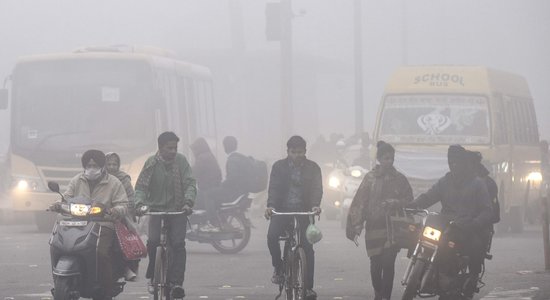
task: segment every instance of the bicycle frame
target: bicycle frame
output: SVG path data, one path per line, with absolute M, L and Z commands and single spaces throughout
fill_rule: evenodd
M 279 238 L 285 241 L 283 251 L 283 259 L 284 279 L 279 286 L 279 295 L 274 299 L 278 299 L 282 294 L 283 289 L 286 291 L 286 300 L 303 300 L 305 296 L 304 278 L 306 278 L 307 271 L 305 253 L 302 247 L 302 235 L 299 229 L 299 222 L 297 217 L 302 216 L 314 216 L 316 212 L 279 212 L 273 211 L 272 216 L 289 216 L 293 217 L 293 226 L 286 229 L 286 236 Z M 300 274 L 302 278 L 298 278 L 298 270 Z M 298 280 L 301 280 L 301 287 Z
M 155 290 L 154 299 L 157 300 L 162 300 L 165 296 L 166 300 L 170 300 L 170 287 L 167 281 L 168 254 L 167 241 L 167 229 L 165 222 L 165 216 L 172 215 L 181 215 L 187 212 L 148 212 L 144 215 L 156 216 L 160 216 L 161 227 L 160 234 L 160 243 L 157 247 L 156 255 L 155 260 L 155 270 L 153 278 L 153 282 Z

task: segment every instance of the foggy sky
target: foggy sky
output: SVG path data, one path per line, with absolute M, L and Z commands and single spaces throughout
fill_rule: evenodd
M 386 80 L 397 67 L 403 64 L 450 64 L 483 65 L 520 74 L 527 79 L 535 101 L 541 138 L 550 138 L 550 121 L 546 117 L 550 112 L 550 57 L 550 1 L 542 0 L 392 0 L 388 1 L 363 1 L 363 47 L 365 110 L 365 129 L 371 133 L 379 100 Z M 265 0 L 199 0 L 177 1 L 98 0 L 90 1 L 60 0 L 0 0 L 0 37 L 2 41 L 0 49 L 0 75 L 2 79 L 9 74 L 18 56 L 30 54 L 67 51 L 80 46 L 122 44 L 151 45 L 173 49 L 185 58 L 202 57 L 203 62 L 209 53 L 231 53 L 238 50 L 247 53 L 269 53 L 269 57 L 278 61 L 279 43 L 265 41 Z M 297 68 L 310 65 L 301 61 L 303 57 L 318 57 L 331 64 L 350 74 L 332 90 L 323 92 L 334 96 L 334 101 L 318 103 L 311 117 L 311 99 L 302 99 L 300 93 L 295 93 L 295 118 L 299 119 L 307 115 L 307 120 L 297 121 L 295 133 L 304 134 L 311 143 L 316 135 L 336 132 L 353 133 L 353 0 L 293 0 L 294 11 L 298 16 L 293 19 L 294 62 Z M 223 100 L 224 88 L 238 89 L 237 94 L 246 95 L 245 83 L 238 83 L 234 86 L 220 84 L 216 94 L 219 135 L 243 133 L 252 136 L 277 136 L 279 125 L 255 133 L 256 124 L 249 124 L 264 118 L 246 114 L 261 111 L 241 99 Z M 243 29 L 244 49 L 236 49 L 231 12 L 235 14 L 235 7 L 241 10 Z M 0 152 L 6 145 L 6 112 L 0 112 Z M 246 148 L 258 151 L 251 139 L 240 137 Z M 298 69 L 294 76 L 294 86 L 300 86 L 303 74 Z M 274 68 L 272 74 L 258 74 L 278 81 L 278 69 Z M 265 109 L 278 111 L 279 103 L 275 102 Z M 269 147 L 276 147 L 280 140 L 266 142 Z M 271 116 L 266 123 L 277 123 L 279 118 Z M 326 74 L 323 80 L 330 80 L 330 74 Z M 242 106 L 251 107 L 242 111 Z

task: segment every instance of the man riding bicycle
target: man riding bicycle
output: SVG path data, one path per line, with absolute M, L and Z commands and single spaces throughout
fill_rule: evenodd
M 179 138 L 172 132 L 164 132 L 158 138 L 158 153 L 147 160 L 137 180 L 135 191 L 135 197 L 137 212 L 143 213 L 146 209 L 141 208 L 146 206 L 150 211 L 165 212 L 183 211 L 191 212 L 196 196 L 196 183 L 191 173 L 191 168 L 184 155 L 177 153 L 177 145 Z M 170 248 L 168 259 L 167 281 L 172 287 L 172 298 L 183 298 L 185 294 L 182 285 L 183 285 L 186 262 L 186 252 L 185 245 L 187 218 L 187 214 L 165 216 L 165 222 L 168 228 L 168 244 Z M 151 216 L 149 223 L 149 232 L 147 244 L 149 259 L 149 263 L 146 274 L 146 278 L 150 279 L 148 292 L 153 293 L 154 289 L 152 280 L 154 275 L 156 250 L 160 242 L 160 232 L 161 216 Z
M 269 182 L 267 206 L 265 213 L 266 218 L 270 218 L 274 210 L 281 212 L 298 212 L 315 211 L 318 215 L 321 211 L 320 206 L 323 191 L 321 169 L 316 163 L 306 158 L 306 142 L 301 136 L 292 136 L 287 143 L 287 158 L 278 161 L 273 164 Z M 274 269 L 272 280 L 273 284 L 280 284 L 283 279 L 283 271 L 279 238 L 294 219 L 285 216 L 271 218 L 267 239 Z M 316 294 L 313 290 L 314 268 L 314 253 L 312 244 L 305 240 L 302 245 L 305 251 L 307 259 L 307 276 L 305 281 L 306 293 L 306 299 L 316 299 Z M 304 236 L 310 220 L 307 216 L 299 217 L 299 225 L 302 235 Z

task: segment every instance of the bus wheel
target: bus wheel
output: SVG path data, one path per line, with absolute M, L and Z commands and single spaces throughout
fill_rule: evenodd
M 48 233 L 46 232 L 51 232 L 56 220 L 57 216 L 56 214 L 50 212 L 46 212 L 39 211 L 35 212 L 35 223 L 39 232 Z

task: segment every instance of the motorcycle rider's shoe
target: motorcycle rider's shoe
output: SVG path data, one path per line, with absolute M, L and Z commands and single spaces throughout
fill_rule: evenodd
M 185 292 L 182 286 L 180 285 L 176 285 L 172 287 L 171 292 L 171 297 L 174 299 L 181 299 L 185 297 Z
M 148 293 L 153 295 L 155 292 L 155 287 L 153 282 L 153 278 L 152 278 L 150 279 L 149 280 L 147 286 Z
M 282 268 L 280 267 L 275 267 L 274 270 L 271 280 L 273 284 L 279 285 L 283 283 L 284 277 L 282 273 Z
M 200 228 L 201 231 L 206 232 L 220 232 L 220 228 L 213 225 L 209 223 Z
M 312 289 L 307 289 L 306 292 L 305 300 L 316 300 L 317 298 L 317 296 L 316 292 Z
M 137 274 L 133 272 L 130 268 L 126 268 L 125 275 L 124 274 L 125 280 L 126 281 L 135 282 L 137 279 Z

